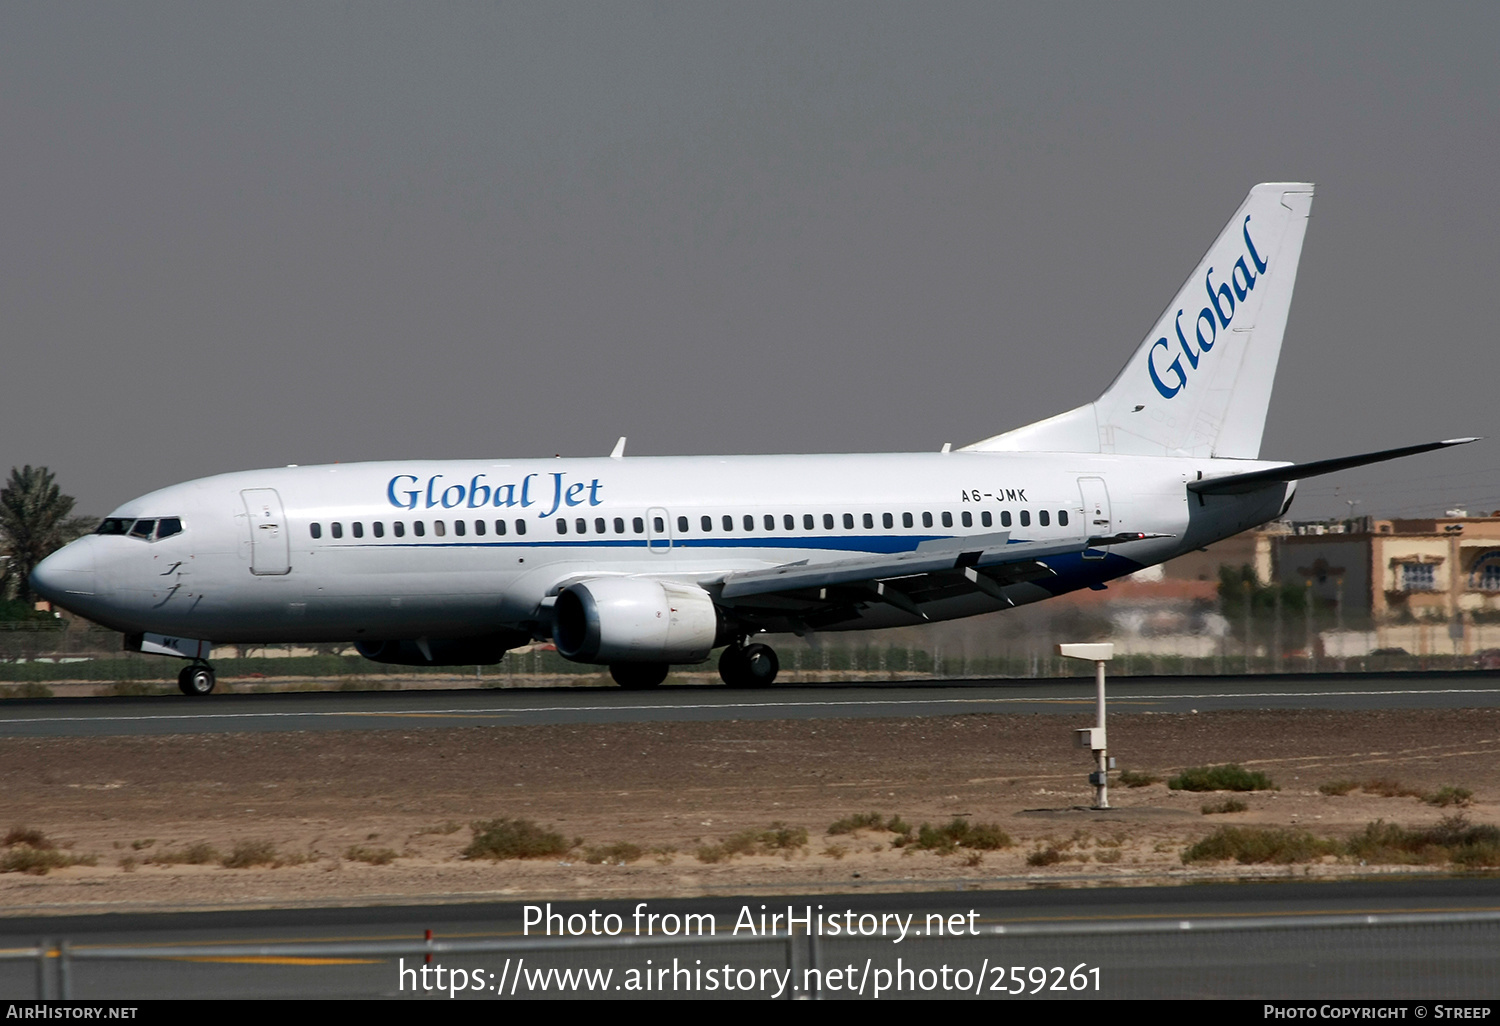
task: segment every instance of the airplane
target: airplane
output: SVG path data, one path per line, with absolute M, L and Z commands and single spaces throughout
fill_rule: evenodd
M 609 456 L 596 458 L 380 462 L 256 470 L 209 477 L 155 491 L 121 505 L 92 534 L 63 547 L 35 567 L 31 587 L 58 606 L 125 634 L 127 649 L 185 659 L 178 686 L 190 696 L 213 692 L 212 648 L 224 644 L 350 643 L 377 663 L 429 666 L 493 664 L 511 649 L 549 639 L 563 658 L 604 666 L 624 689 L 656 688 L 674 665 L 699 664 L 720 647 L 719 674 L 730 687 L 763 687 L 775 681 L 780 662 L 758 635 L 892 628 L 1000 611 L 1116 579 L 1285 515 L 1301 479 L 1477 440 L 1460 438 L 1299 465 L 1259 459 L 1260 446 L 1314 190 L 1310 183 L 1267 183 L 1254 186 L 1114 381 L 1097 399 L 1062 414 L 958 448 L 926 453 L 659 457 L 626 457 L 623 437 Z

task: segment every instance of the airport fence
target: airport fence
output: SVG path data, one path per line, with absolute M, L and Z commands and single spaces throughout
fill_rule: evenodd
M 654 997 L 750 996 L 813 999 L 876 997 L 1016 998 L 1495 999 L 1500 987 L 1495 967 L 1500 950 L 1500 911 L 1178 919 L 986 925 L 954 934 L 914 932 L 897 945 L 889 936 L 830 937 L 804 931 L 751 936 L 553 938 L 241 944 L 79 945 L 42 939 L 34 947 L 0 950 L 0 962 L 33 963 L 36 996 L 43 999 L 147 999 L 169 997 L 617 997 L 633 989 Z M 719 969 L 742 985 L 729 989 L 705 986 L 704 968 Z M 654 973 L 652 986 L 639 986 L 643 971 Z

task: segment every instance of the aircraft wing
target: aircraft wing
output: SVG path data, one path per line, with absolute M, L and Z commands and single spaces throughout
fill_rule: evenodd
M 1003 590 L 1007 585 L 1054 576 L 1056 572 L 1046 564 L 1046 558 L 1084 550 L 1078 539 L 1065 543 L 1041 544 L 1011 539 L 1010 531 L 962 538 L 946 538 L 920 543 L 914 551 L 815 563 L 801 562 L 759 570 L 736 572 L 724 576 L 717 598 L 741 611 L 787 616 L 817 628 L 855 616 L 857 606 L 879 601 L 925 619 L 920 605 L 931 600 L 979 591 L 1009 603 Z M 1089 546 L 1103 546 L 1150 537 L 1135 533 L 1088 539 Z

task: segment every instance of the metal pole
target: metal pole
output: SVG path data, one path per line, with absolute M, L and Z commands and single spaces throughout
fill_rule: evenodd
M 70 1000 L 72 996 L 70 945 L 66 939 L 59 943 L 58 956 L 58 997 L 62 1000 Z
M 37 995 L 39 1000 L 46 1000 L 50 998 L 50 988 L 48 982 L 47 962 L 51 946 L 50 941 L 46 938 L 38 939 L 37 947 L 38 952 L 36 981 L 37 985 Z
M 1309 576 L 1305 579 L 1304 592 L 1305 616 L 1305 634 L 1309 672 L 1317 672 L 1316 641 L 1314 634 L 1313 599 L 1313 579 Z
M 1106 672 L 1104 660 L 1096 660 L 1096 725 L 1102 731 L 1106 724 L 1106 695 L 1105 686 Z M 1104 809 L 1109 808 L 1107 793 L 1107 770 L 1108 762 L 1106 749 L 1100 749 L 1095 752 L 1099 783 L 1096 789 L 1096 808 Z

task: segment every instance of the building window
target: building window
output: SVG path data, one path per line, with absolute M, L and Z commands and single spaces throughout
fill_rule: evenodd
M 1401 582 L 1402 590 L 1410 592 L 1429 592 L 1437 590 L 1436 581 L 1436 564 L 1424 563 L 1409 563 L 1401 565 Z

